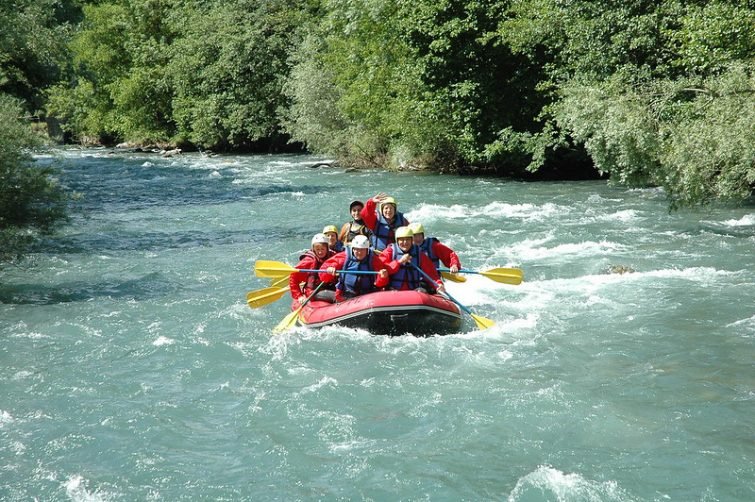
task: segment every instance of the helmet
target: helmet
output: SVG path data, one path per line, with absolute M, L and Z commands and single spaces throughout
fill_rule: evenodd
M 413 237 L 413 233 L 410 227 L 406 226 L 402 226 L 402 227 L 397 228 L 395 232 L 395 237 L 396 239 L 409 237 Z
M 383 205 L 388 204 L 392 204 L 397 207 L 397 203 L 394 197 L 388 196 L 384 198 L 381 203 Z
M 329 241 L 327 237 L 323 234 L 319 233 L 314 235 L 311 241 L 311 244 L 313 248 L 315 244 L 319 243 L 328 245 Z
M 358 235 L 354 237 L 351 243 L 351 247 L 355 249 L 369 249 L 369 241 L 367 237 L 363 235 Z
M 420 223 L 413 223 L 409 225 L 410 230 L 415 234 L 424 234 L 425 232 L 423 225 Z
M 323 234 L 326 234 L 331 232 L 338 233 L 338 230 L 336 226 L 332 225 L 328 225 L 324 227 L 322 231 Z
M 351 210 L 356 206 L 360 206 L 364 207 L 364 205 L 362 201 L 358 200 L 353 200 L 355 201 L 352 201 L 349 207 L 350 211 Z

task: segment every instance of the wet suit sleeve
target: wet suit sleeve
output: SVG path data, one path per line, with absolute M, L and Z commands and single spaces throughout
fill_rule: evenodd
M 420 266 L 423 271 L 435 282 L 435 285 L 430 285 L 436 288 L 442 284 L 439 274 L 433 263 L 426 254 L 422 253 L 420 256 Z M 422 279 L 426 281 L 426 277 Z
M 462 268 L 458 255 L 449 247 L 439 242 L 435 241 L 433 244 L 433 252 L 447 268 L 455 265 L 460 269 Z
M 299 284 L 307 281 L 309 273 L 305 272 L 292 272 L 289 277 L 289 289 L 294 300 L 298 300 L 303 294 Z M 309 269 L 314 268 L 314 263 L 310 256 L 306 256 L 294 267 L 297 269 Z
M 329 267 L 333 267 L 337 270 L 341 270 L 346 260 L 346 252 L 344 251 L 336 254 L 324 262 L 320 269 L 322 270 L 319 274 L 320 279 L 322 282 L 331 283 L 335 281 L 337 277 L 336 275 L 331 275 L 324 271 Z
M 397 273 L 401 266 L 397 260 L 393 260 L 393 256 L 392 247 L 388 247 L 380 253 L 379 258 L 390 275 Z
M 385 265 L 379 256 L 373 256 L 372 261 L 372 268 L 374 271 L 387 270 Z M 389 277 L 382 278 L 377 275 L 374 283 L 377 288 L 383 288 L 389 284 Z
M 360 211 L 360 216 L 366 227 L 374 232 L 377 224 L 377 216 L 376 211 L 377 205 L 373 198 L 369 198 L 366 203 L 361 212 Z

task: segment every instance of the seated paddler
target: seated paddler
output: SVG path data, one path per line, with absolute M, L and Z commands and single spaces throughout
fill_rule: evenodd
M 336 282 L 335 300 L 338 302 L 384 288 L 388 283 L 388 273 L 384 264 L 376 253 L 370 249 L 368 237 L 361 235 L 357 235 L 344 251 L 336 254 L 323 263 L 320 274 L 320 280 L 327 283 Z M 365 274 L 349 273 L 351 272 L 369 272 Z
M 389 289 L 402 290 L 416 290 L 427 293 L 446 292 L 438 272 L 431 260 L 413 241 L 413 232 L 408 226 L 396 228 L 396 243 L 389 245 L 379 256 L 385 264 L 390 275 Z M 421 273 L 420 269 L 433 281 L 432 283 Z
M 331 258 L 334 254 L 328 247 L 329 240 L 322 232 L 314 235 L 311 241 L 311 248 L 302 254 L 299 263 L 294 267 L 297 269 L 320 269 L 323 264 L 327 259 Z M 297 271 L 291 273 L 289 277 L 289 287 L 292 297 L 301 304 L 308 298 L 321 282 L 318 272 L 301 272 Z M 331 302 L 335 302 L 335 292 L 332 287 L 324 285 L 312 299 Z
M 436 268 L 440 268 L 441 262 L 453 274 L 457 273 L 462 268 L 460 260 L 456 252 L 446 245 L 442 243 L 435 237 L 425 237 L 425 230 L 422 224 L 416 222 L 409 225 L 413 233 L 414 244 L 418 245 L 423 252 L 428 255 Z

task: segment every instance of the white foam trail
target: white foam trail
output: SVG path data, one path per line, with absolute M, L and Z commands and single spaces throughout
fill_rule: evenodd
M 66 492 L 72 501 L 77 502 L 102 502 L 108 500 L 103 494 L 96 492 L 92 493 L 87 490 L 84 478 L 80 475 L 73 475 L 64 484 Z
M 542 260 L 555 257 L 559 258 L 581 256 L 594 256 L 605 255 L 623 251 L 626 247 L 618 243 L 607 241 L 588 241 L 577 243 L 570 243 L 560 244 L 550 248 L 546 247 L 538 247 L 530 241 L 524 241 L 510 247 L 507 251 L 508 254 L 513 254 L 529 261 Z
M 614 481 L 599 482 L 587 480 L 583 476 L 573 473 L 568 474 L 549 466 L 540 466 L 534 471 L 519 479 L 516 485 L 507 498 L 511 502 L 522 500 L 554 500 L 562 501 L 573 500 L 591 501 L 600 502 L 633 500 L 630 496 L 622 491 Z
M 541 205 L 529 204 L 511 204 L 499 202 L 493 202 L 481 207 L 455 204 L 450 206 L 431 204 L 421 204 L 416 208 L 406 213 L 406 217 L 411 221 L 421 222 L 425 225 L 431 225 L 440 221 L 457 220 L 465 220 L 479 218 L 484 218 L 485 220 L 506 218 L 531 221 L 540 221 L 556 215 L 562 215 L 569 212 L 571 208 L 550 203 Z
M 0 429 L 1 429 L 7 424 L 13 423 L 15 420 L 12 415 L 8 412 L 4 410 L 0 410 Z
M 748 214 L 737 220 L 732 219 L 722 222 L 722 224 L 731 227 L 755 226 L 755 214 Z
M 153 341 L 152 345 L 157 347 L 162 346 L 167 346 L 172 345 L 176 342 L 172 339 L 164 336 L 160 336 L 154 341 Z

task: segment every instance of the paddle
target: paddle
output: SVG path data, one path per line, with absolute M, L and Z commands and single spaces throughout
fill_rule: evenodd
M 472 317 L 479 329 L 486 329 L 494 326 L 495 322 L 491 320 L 473 313 L 471 310 L 462 304 L 446 291 L 444 295 Z M 419 267 L 410 262 L 410 264 L 424 276 L 432 285 L 436 282 Z
M 288 285 L 289 280 L 288 276 L 282 276 L 281 278 L 271 281 L 270 287 L 287 287 Z
M 325 270 L 319 269 L 299 269 L 282 262 L 267 260 L 258 260 L 255 264 L 255 275 L 259 277 L 274 278 L 278 278 L 289 275 L 294 272 L 325 272 Z M 376 275 L 379 273 L 375 271 L 358 271 L 354 270 L 344 271 L 339 270 L 335 273 L 344 273 L 360 275 Z
M 283 297 L 289 290 L 288 286 L 284 287 L 275 287 L 271 286 L 263 289 L 248 292 L 246 296 L 248 306 L 251 308 L 258 308 L 267 305 L 276 301 Z
M 298 309 L 285 316 L 283 320 L 276 325 L 273 330 L 274 333 L 278 333 L 289 329 L 295 326 L 297 322 L 299 315 L 303 308 L 317 293 L 320 289 L 326 283 L 321 282 L 309 296 L 305 300 Z
M 500 268 L 495 268 L 484 271 L 477 271 L 466 269 L 460 269 L 458 273 L 476 274 L 485 276 L 497 282 L 506 284 L 517 285 L 521 283 L 523 279 L 523 274 L 522 270 L 514 268 L 506 268 L 498 267 Z M 445 272 L 449 272 L 449 269 L 445 268 L 439 268 L 438 271 L 442 273 Z
M 441 276 L 444 278 L 453 282 L 459 283 L 463 283 L 467 280 L 465 277 L 455 274 L 449 272 L 446 268 L 446 270 L 440 271 Z

